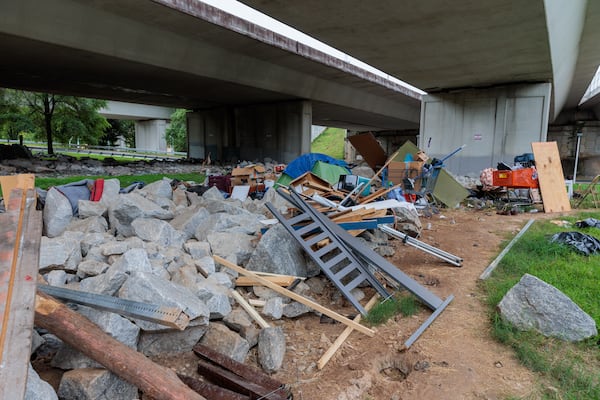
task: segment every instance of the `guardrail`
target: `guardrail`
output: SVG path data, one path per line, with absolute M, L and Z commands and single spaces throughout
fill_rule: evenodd
M 74 152 L 84 154 L 101 154 L 111 156 L 129 157 L 145 159 L 164 158 L 178 159 L 187 157 L 187 152 L 176 152 L 172 151 L 168 152 L 146 149 L 115 146 L 110 146 L 66 145 L 59 143 L 55 143 L 54 150 L 61 152 Z M 26 145 L 33 151 L 38 152 L 43 152 L 46 150 L 47 142 L 25 141 L 22 143 Z M 6 143 L 19 143 L 19 140 L 14 140 L 6 139 Z M 5 142 L 3 139 L 1 143 Z

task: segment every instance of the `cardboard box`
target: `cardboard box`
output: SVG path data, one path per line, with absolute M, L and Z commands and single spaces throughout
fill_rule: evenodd
M 395 185 L 403 183 L 404 178 L 409 178 L 414 180 L 414 186 L 415 190 L 420 190 L 421 178 L 424 162 L 418 161 L 413 161 L 411 162 L 391 162 L 388 166 L 387 182 L 391 182 Z
M 414 156 L 415 161 L 427 162 L 429 160 L 429 156 L 424 152 L 420 150 L 420 151 L 416 153 L 415 158 Z

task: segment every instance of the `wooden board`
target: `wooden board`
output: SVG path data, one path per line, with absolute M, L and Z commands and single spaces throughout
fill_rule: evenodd
M 5 204 L 8 204 L 8 200 L 10 199 L 10 194 L 14 188 L 26 189 L 35 189 L 35 174 L 17 174 L 19 175 L 0 176 L 0 185 L 2 189 L 3 196 L 5 197 Z
M 10 194 L 10 200 L 7 204 L 7 212 L 0 214 L 0 366 L 0 399 L 24 399 L 33 328 L 36 281 L 39 258 L 39 249 L 42 232 L 42 218 L 41 211 L 35 211 L 35 193 L 33 189 L 26 190 L 14 189 Z M 16 182 L 17 188 L 24 182 Z
M 534 142 L 531 144 L 534 155 L 544 210 L 546 213 L 555 212 L 562 212 L 571 210 L 570 202 L 567 193 L 561 161 L 556 142 Z
M 371 168 L 375 171 L 386 162 L 386 156 L 385 152 L 373 134 L 369 132 L 361 134 L 348 136 L 348 140 L 352 145 L 364 159 Z

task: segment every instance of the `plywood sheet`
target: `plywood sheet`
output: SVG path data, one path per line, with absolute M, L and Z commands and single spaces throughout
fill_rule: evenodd
M 348 139 L 350 142 L 364 159 L 371 168 L 375 171 L 385 163 L 387 158 L 385 152 L 373 134 L 369 132 L 361 134 L 349 136 Z
M 531 144 L 538 173 L 538 179 L 545 213 L 546 212 L 557 212 L 570 211 L 571 207 L 566 188 L 562 166 L 556 142 L 534 142 Z

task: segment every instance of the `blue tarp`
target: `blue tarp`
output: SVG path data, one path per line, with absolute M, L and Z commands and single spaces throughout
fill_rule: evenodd
M 347 169 L 347 165 L 344 161 L 335 159 L 331 157 L 324 154 L 318 153 L 309 153 L 300 156 L 287 165 L 287 167 L 283 172 L 288 175 L 293 179 L 294 179 L 309 171 L 312 171 L 313 166 L 317 161 L 321 161 L 327 163 L 343 167 Z M 350 172 L 348 169 L 348 175 Z

